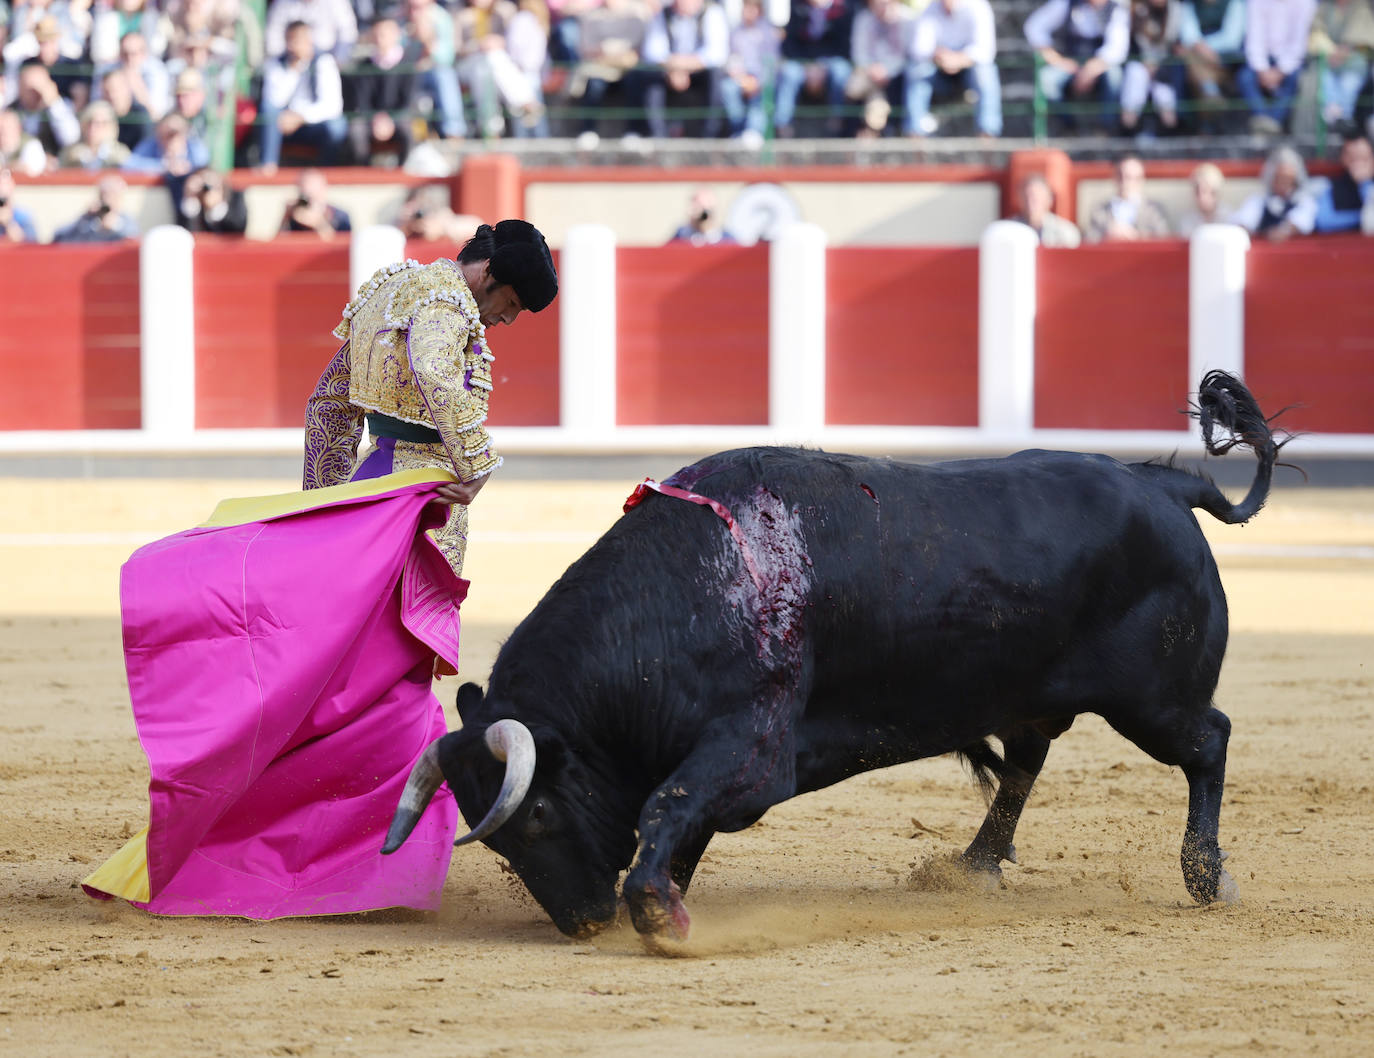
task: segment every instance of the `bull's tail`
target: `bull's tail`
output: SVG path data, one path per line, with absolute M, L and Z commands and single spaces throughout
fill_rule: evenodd
M 1221 521 L 1230 524 L 1245 523 L 1261 509 L 1267 498 L 1278 453 L 1289 438 L 1277 440 L 1270 424 L 1274 417 L 1266 418 L 1252 394 L 1240 379 L 1224 371 L 1214 370 L 1207 373 L 1200 384 L 1195 407 L 1189 412 L 1199 423 L 1204 446 L 1210 455 L 1223 455 L 1238 446 L 1250 447 L 1258 457 L 1257 471 L 1248 493 L 1240 503 L 1232 504 L 1211 481 L 1200 478 L 1193 479 L 1197 491 L 1189 497 L 1190 505 L 1205 511 Z M 1218 429 L 1228 436 L 1213 436 Z
M 956 751 L 956 755 L 967 766 L 982 792 L 985 801 L 990 802 L 1000 783 L 1012 769 L 1003 756 L 996 751 L 988 741 L 984 739 L 970 744 Z

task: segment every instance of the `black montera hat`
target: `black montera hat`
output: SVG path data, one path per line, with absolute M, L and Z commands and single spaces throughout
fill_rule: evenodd
M 549 249 L 543 236 L 534 226 L 524 220 L 506 219 L 496 224 L 492 230 L 494 247 L 489 262 L 490 275 L 499 283 L 508 284 L 514 288 L 524 309 L 536 313 L 550 304 L 558 292 L 558 279 Z

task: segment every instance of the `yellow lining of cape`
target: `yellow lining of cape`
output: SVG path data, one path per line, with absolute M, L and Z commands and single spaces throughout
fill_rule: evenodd
M 139 903 L 147 903 L 151 899 L 146 856 L 146 842 L 149 828 L 145 826 L 93 873 L 83 880 L 81 884 L 110 895 Z
M 421 468 L 402 471 L 381 477 L 350 482 L 324 488 L 265 496 L 225 499 L 218 504 L 208 519 L 196 528 L 227 527 L 274 519 L 301 513 L 343 501 L 364 499 L 385 494 L 411 485 L 432 482 L 456 482 L 457 478 L 452 473 L 434 468 Z

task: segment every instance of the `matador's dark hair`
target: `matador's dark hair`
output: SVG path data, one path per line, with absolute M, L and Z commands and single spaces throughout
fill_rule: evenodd
M 546 241 L 537 228 L 523 220 L 507 219 L 494 226 L 482 224 L 462 248 L 457 259 L 461 263 L 488 261 L 491 275 L 498 283 L 512 285 L 524 308 L 537 313 L 553 301 L 558 289 L 557 275 Z

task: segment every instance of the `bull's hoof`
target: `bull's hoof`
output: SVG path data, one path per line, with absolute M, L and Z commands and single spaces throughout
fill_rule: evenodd
M 678 885 L 668 880 L 666 894 L 657 883 L 645 884 L 632 891 L 627 888 L 626 895 L 632 921 L 636 931 L 648 938 L 653 937 L 656 941 L 685 942 L 690 930 L 690 917 L 685 908 Z
M 1185 883 L 1191 897 L 1200 905 L 1229 904 L 1239 902 L 1238 886 L 1230 874 L 1220 865 L 1226 854 L 1217 849 L 1206 851 L 1185 848 L 1181 859 Z

